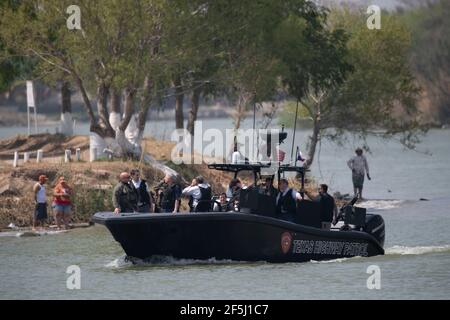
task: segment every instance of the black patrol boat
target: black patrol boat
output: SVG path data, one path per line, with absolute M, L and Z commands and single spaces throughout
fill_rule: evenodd
M 265 170 L 271 168 L 270 163 L 259 163 L 253 164 L 210 164 L 209 169 L 232 172 L 236 178 L 241 171 L 253 172 L 256 182 L 250 187 L 241 190 L 238 207 L 232 212 L 152 213 L 148 214 L 134 213 L 124 213 L 117 215 L 111 212 L 96 213 L 93 218 L 94 222 L 106 226 L 116 241 L 120 244 L 132 262 L 134 257 L 143 260 L 156 256 L 170 256 L 175 258 L 204 260 L 208 259 L 242 261 L 265 261 L 274 263 L 316 261 L 359 256 L 366 257 L 384 254 L 385 228 L 383 218 L 376 214 L 367 214 L 365 209 L 354 206 L 356 199 L 341 208 L 339 218 L 340 222 L 329 230 L 321 229 L 320 204 L 309 200 L 298 201 L 294 212 L 290 212 L 291 216 L 290 222 L 277 216 L 274 198 L 261 193 L 257 181 Z M 287 165 L 279 165 L 274 173 L 278 178 L 288 172 L 294 172 L 300 179 L 303 187 L 305 179 L 305 168 Z

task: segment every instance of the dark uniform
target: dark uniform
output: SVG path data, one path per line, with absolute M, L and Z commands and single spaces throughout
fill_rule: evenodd
M 330 223 L 333 221 L 334 215 L 335 201 L 333 197 L 327 193 L 324 193 L 319 196 L 316 201 L 320 202 L 321 221 L 324 222 Z
M 147 188 L 146 180 L 141 180 L 139 187 L 140 188 L 135 188 L 135 186 L 132 181 L 130 184 L 132 187 L 136 192 L 138 197 L 138 204 L 137 202 L 138 211 L 143 213 L 150 212 L 151 206 L 152 201 L 151 200 L 149 192 Z
M 121 212 L 133 212 L 138 211 L 138 195 L 135 188 L 131 187 L 128 183 L 119 182 L 115 187 L 113 191 L 113 195 L 112 200 L 115 208 L 120 208 Z
M 293 221 L 294 217 L 294 215 L 296 212 L 297 200 L 292 197 L 293 189 L 288 189 L 288 191 L 283 195 L 282 191 L 277 195 L 276 208 L 276 212 L 279 218 L 283 220 L 292 221 Z
M 170 185 L 166 183 L 162 182 L 164 183 L 161 183 L 155 188 L 157 191 L 161 190 L 162 192 L 160 195 L 159 201 L 159 205 L 161 212 L 165 213 L 169 213 L 174 211 L 176 201 L 180 201 L 181 195 L 181 189 L 179 185 L 175 184 Z
M 212 208 L 213 202 L 211 201 L 212 197 L 212 190 L 210 186 L 206 187 L 206 188 L 199 185 L 198 187 L 200 191 L 201 196 L 198 200 L 196 206 L 194 206 L 195 200 L 193 196 L 189 196 L 189 202 L 190 212 L 208 212 L 212 210 Z

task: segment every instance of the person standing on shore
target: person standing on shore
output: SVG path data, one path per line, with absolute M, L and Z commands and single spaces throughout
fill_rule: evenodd
M 33 226 L 32 230 L 35 231 L 39 223 L 43 229 L 45 221 L 48 217 L 47 212 L 47 204 L 46 189 L 45 184 L 48 179 L 45 175 L 40 175 L 37 182 L 33 187 L 35 203 L 35 209 L 33 222 Z
M 135 190 L 137 194 L 138 198 L 138 205 L 137 203 L 138 212 L 143 213 L 148 213 L 152 211 L 152 201 L 149 193 L 149 189 L 146 180 L 142 180 L 140 177 L 140 172 L 137 168 L 130 171 L 131 179 L 131 185 Z
M 58 182 L 54 189 L 53 197 L 54 196 L 53 204 L 55 215 L 55 219 L 59 230 L 61 228 L 61 224 L 63 221 L 65 230 L 69 229 L 69 224 L 71 216 L 71 209 L 72 205 L 71 200 L 72 192 L 72 188 L 68 185 L 63 176 L 58 179 Z
M 363 154 L 363 151 L 360 147 L 355 150 L 356 155 L 350 159 L 347 163 L 348 167 L 352 170 L 352 178 L 354 189 L 354 196 L 362 200 L 362 194 L 365 174 L 367 173 L 367 179 L 371 180 L 368 163 L 366 158 Z
M 127 172 L 122 172 L 120 175 L 120 180 L 118 184 L 114 187 L 112 201 L 115 209 L 113 213 L 118 214 L 122 212 L 126 212 L 130 213 L 138 211 L 138 195 L 136 190 L 130 185 L 130 181 L 131 175 Z

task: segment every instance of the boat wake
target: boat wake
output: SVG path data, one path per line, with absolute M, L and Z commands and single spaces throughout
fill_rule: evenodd
M 444 253 L 449 252 L 450 254 L 450 245 L 434 246 L 416 246 L 414 247 L 400 246 L 397 245 L 392 247 L 385 250 L 385 254 L 388 255 L 418 255 L 434 253 Z
M 34 237 L 50 235 L 55 235 L 68 232 L 67 230 L 59 230 L 57 231 L 14 231 L 0 232 L 0 237 Z
M 314 264 L 323 264 L 336 263 L 340 263 L 356 259 L 361 257 L 353 257 L 351 258 L 341 258 L 329 260 L 325 260 L 321 261 L 311 260 L 310 262 Z
M 357 203 L 356 206 L 359 207 L 365 208 L 369 210 L 388 210 L 392 209 L 397 208 L 403 205 L 406 201 L 402 200 L 364 200 L 364 201 Z
M 244 262 L 229 260 L 220 260 L 213 258 L 203 260 L 191 259 L 181 259 L 175 258 L 171 256 L 153 256 L 145 260 L 134 258 L 131 261 L 127 256 L 123 256 L 117 259 L 116 259 L 105 265 L 105 267 L 112 268 L 120 268 L 134 266 L 175 266 L 198 265 L 216 265 L 239 264 L 246 263 L 248 262 Z

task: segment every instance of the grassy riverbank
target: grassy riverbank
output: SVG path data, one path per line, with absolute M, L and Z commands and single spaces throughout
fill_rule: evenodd
M 89 137 L 85 136 L 78 136 L 67 138 L 59 135 L 39 135 L 28 138 L 22 137 L 12 138 L 0 141 L 0 185 L 0 229 L 5 229 L 11 222 L 20 227 L 29 227 L 32 223 L 32 216 L 34 208 L 33 187 L 40 174 L 48 175 L 47 196 L 50 205 L 52 190 L 59 176 L 63 175 L 74 190 L 73 202 L 74 206 L 73 223 L 89 222 L 93 213 L 100 211 L 112 211 L 111 194 L 121 172 L 140 167 L 143 176 L 151 187 L 157 184 L 163 178 L 163 173 L 150 166 L 134 161 L 100 161 L 91 163 L 87 161 Z M 206 164 L 198 165 L 184 165 L 178 166 L 170 162 L 170 155 L 174 144 L 170 142 L 151 139 L 145 139 L 144 145 L 147 152 L 157 159 L 176 170 L 180 175 L 180 184 L 185 185 L 198 175 L 203 175 L 212 186 L 214 193 L 217 194 L 224 191 L 233 175 L 208 169 Z M 22 151 L 35 151 L 39 148 L 44 150 L 44 162 L 38 164 L 33 160 L 27 164 L 19 163 L 19 168 L 13 168 L 11 159 L 14 150 Z M 83 161 L 77 162 L 63 163 L 62 150 L 66 148 L 73 149 L 81 147 Z M 181 209 L 188 210 L 187 200 L 183 200 Z M 251 177 L 244 176 L 242 180 L 246 183 L 250 183 Z

